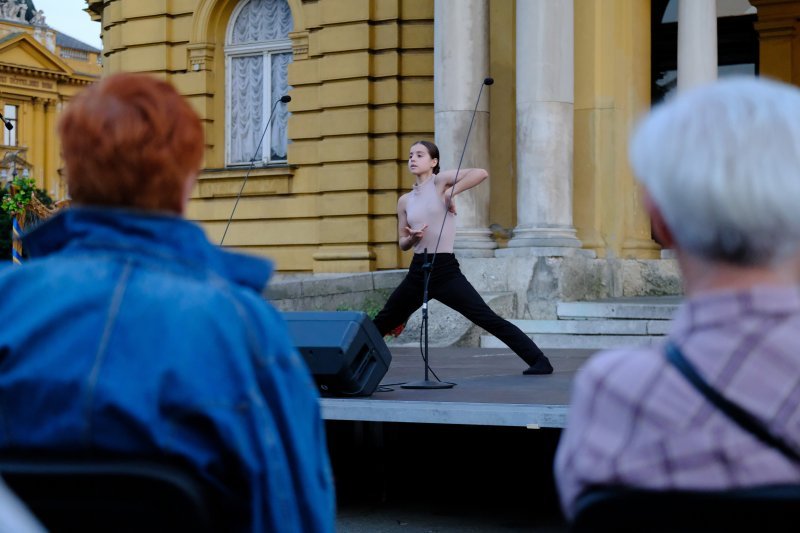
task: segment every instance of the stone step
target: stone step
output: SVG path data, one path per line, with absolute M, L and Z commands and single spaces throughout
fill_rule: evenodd
M 678 303 L 641 304 L 637 303 L 621 305 L 617 302 L 578 302 L 589 306 L 568 306 L 567 310 L 571 312 L 580 311 L 584 313 L 573 319 L 545 320 L 510 320 L 529 336 L 543 349 L 593 349 L 598 350 L 626 346 L 640 346 L 660 342 L 669 331 L 671 326 L 671 320 L 650 318 L 654 315 L 671 317 Z M 492 348 L 504 348 L 506 345 L 491 335 L 482 335 L 480 341 L 481 347 Z M 591 315 L 601 315 L 606 314 L 635 316 L 636 312 L 649 318 L 641 319 L 631 318 L 597 318 Z
M 641 319 L 670 320 L 683 298 L 679 296 L 669 296 L 667 297 L 647 297 L 625 298 L 587 302 L 561 302 L 557 304 L 557 316 L 562 319 Z
M 616 320 L 600 319 L 586 319 L 582 320 L 509 320 L 528 335 L 551 334 L 608 335 L 636 335 L 640 336 L 655 335 L 664 335 L 669 331 L 671 320 L 645 320 L 623 319 Z
M 542 350 L 553 349 L 591 349 L 598 350 L 622 347 L 650 345 L 663 341 L 664 336 L 623 335 L 587 335 L 565 334 L 539 334 L 531 336 Z M 480 347 L 485 348 L 507 348 L 507 346 L 494 336 L 482 335 L 480 341 Z

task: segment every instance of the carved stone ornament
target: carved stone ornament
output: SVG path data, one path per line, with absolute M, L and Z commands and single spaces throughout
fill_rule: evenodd
M 31 19 L 31 24 L 35 26 L 46 26 L 44 11 L 38 9 Z
M 26 19 L 27 7 L 27 2 L 24 0 L 0 0 L 0 18 L 23 23 L 27 23 Z M 38 14 L 41 19 L 41 24 L 44 24 L 44 16 L 40 9 Z

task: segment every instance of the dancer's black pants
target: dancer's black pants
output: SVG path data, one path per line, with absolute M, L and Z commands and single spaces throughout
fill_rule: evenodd
M 429 299 L 435 299 L 460 313 L 474 323 L 502 341 L 528 364 L 532 365 L 542 352 L 536 344 L 518 328 L 492 311 L 465 277 L 460 270 L 458 262 L 453 253 L 438 253 L 435 259 L 429 286 Z M 412 313 L 422 306 L 424 277 L 423 268 L 424 258 L 423 254 L 415 254 L 406 277 L 391 295 L 383 308 L 375 317 L 374 322 L 381 335 L 385 335 L 399 325 L 405 323 Z

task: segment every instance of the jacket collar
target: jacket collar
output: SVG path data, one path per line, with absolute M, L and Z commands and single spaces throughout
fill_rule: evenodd
M 179 262 L 191 268 L 209 269 L 232 282 L 260 291 L 264 290 L 272 272 L 272 263 L 264 259 L 226 251 L 210 243 L 199 226 L 179 216 L 165 213 L 114 208 L 73 207 L 63 211 L 26 234 L 22 239 L 30 257 L 41 257 L 59 253 L 84 252 L 88 250 L 108 250 L 127 251 L 134 254 L 158 257 L 166 261 Z

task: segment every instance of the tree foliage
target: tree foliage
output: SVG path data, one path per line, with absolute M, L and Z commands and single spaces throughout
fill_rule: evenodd
M 2 196 L 0 200 L 0 261 L 10 261 L 12 250 L 12 221 L 14 216 L 25 211 L 30 204 L 33 193 L 42 204 L 48 207 L 52 205 L 53 201 L 46 191 L 36 187 L 36 181 L 32 178 L 16 176 L 2 192 Z M 29 220 L 28 228 L 35 221 Z

